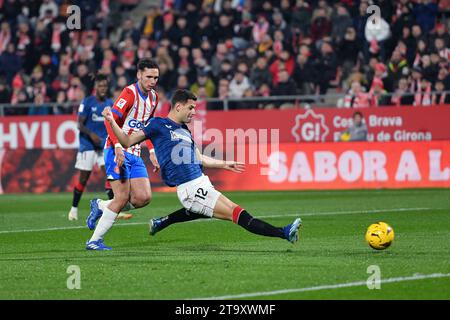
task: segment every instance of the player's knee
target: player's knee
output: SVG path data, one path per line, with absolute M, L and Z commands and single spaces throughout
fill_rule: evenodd
M 133 195 L 132 194 L 131 200 L 130 200 L 134 207 L 137 208 L 143 207 L 147 205 L 151 202 L 152 196 L 151 192 L 140 192 L 140 193 Z

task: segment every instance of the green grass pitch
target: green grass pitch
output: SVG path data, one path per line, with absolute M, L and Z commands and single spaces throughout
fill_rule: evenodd
M 103 194 L 84 193 L 80 206 L 78 222 L 67 221 L 67 214 L 71 204 L 71 194 L 19 195 L 0 195 L 0 299 L 186 299 L 209 298 L 250 299 L 450 299 L 450 189 L 408 189 L 403 190 L 298 191 L 292 192 L 231 192 L 225 194 L 252 214 L 278 226 L 286 225 L 299 215 L 303 221 L 299 243 L 293 245 L 284 240 L 257 236 L 230 222 L 214 220 L 204 220 L 174 225 L 153 237 L 148 236 L 148 218 L 164 215 L 181 207 L 174 193 L 156 193 L 148 207 L 136 211 L 133 220 L 117 222 L 105 239 L 105 243 L 113 247 L 111 252 L 85 251 L 85 243 L 92 233 L 85 225 L 89 199 Z M 375 251 L 365 243 L 364 236 L 367 227 L 375 221 L 385 221 L 395 229 L 395 241 L 391 247 L 383 251 Z M 370 290 L 365 283 L 371 275 L 367 270 L 372 265 L 378 266 L 381 273 L 381 288 Z M 79 266 L 81 289 L 68 289 L 67 280 L 73 274 L 67 272 L 69 266 Z

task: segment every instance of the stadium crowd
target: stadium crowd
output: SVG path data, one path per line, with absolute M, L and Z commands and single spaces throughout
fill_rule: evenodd
M 442 93 L 450 88 L 450 38 L 449 33 L 450 1 L 416 0 L 372 1 L 343 0 L 339 1 L 313 0 L 191 0 L 163 0 L 156 6 L 149 6 L 139 22 L 131 11 L 143 6 L 134 0 L 108 1 L 73 0 L 0 0 L 0 103 L 33 103 L 41 107 L 28 109 L 8 108 L 5 114 L 58 114 L 75 112 L 62 106 L 66 102 L 78 103 L 84 96 L 92 94 L 94 77 L 97 72 L 109 74 L 112 97 L 117 97 L 122 89 L 135 79 L 137 61 L 144 57 L 153 57 L 160 66 L 159 92 L 163 104 L 176 88 L 189 88 L 201 98 L 252 97 L 325 94 L 332 92 L 347 93 L 338 103 L 338 107 L 364 107 L 384 105 L 429 105 L 450 103 L 450 94 Z M 69 30 L 66 22 L 70 16 L 67 9 L 72 3 L 81 7 L 81 30 Z M 379 6 L 381 17 L 376 21 L 378 29 L 371 28 L 375 14 L 367 8 L 372 4 Z M 248 101 L 234 104 L 233 108 L 260 108 L 265 106 Z M 57 102 L 62 107 L 42 108 L 48 102 Z M 221 108 L 221 104 L 211 103 L 207 108 Z

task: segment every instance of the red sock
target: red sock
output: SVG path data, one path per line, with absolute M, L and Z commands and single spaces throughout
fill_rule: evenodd
M 238 206 L 234 208 L 232 217 L 233 221 L 233 222 L 237 224 L 239 219 L 240 214 L 245 210 L 243 209 L 239 206 Z
M 85 188 L 85 185 L 84 185 L 79 182 L 75 185 L 75 189 L 79 191 L 79 192 L 83 192 Z

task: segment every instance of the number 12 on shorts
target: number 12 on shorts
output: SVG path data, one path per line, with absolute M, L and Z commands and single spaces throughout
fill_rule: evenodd
M 195 196 L 196 197 L 201 198 L 199 199 L 205 200 L 208 193 L 208 191 L 206 191 L 202 188 L 198 188 L 200 189 L 197 189 Z

